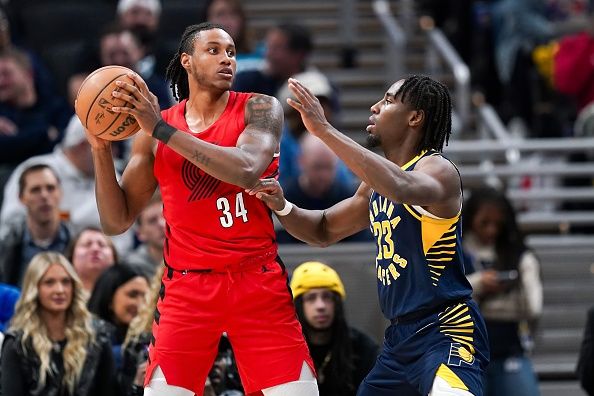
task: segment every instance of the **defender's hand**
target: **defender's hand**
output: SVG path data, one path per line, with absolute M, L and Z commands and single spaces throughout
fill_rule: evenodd
M 309 132 L 316 136 L 318 136 L 326 130 L 329 124 L 326 118 L 322 107 L 317 97 L 312 94 L 308 89 L 297 80 L 289 77 L 288 83 L 288 87 L 297 100 L 287 99 L 288 104 L 299 112 L 303 121 L 304 125 Z
M 246 192 L 250 195 L 254 195 L 261 200 L 272 210 L 279 211 L 283 209 L 285 205 L 285 200 L 282 188 L 276 179 L 267 178 L 265 179 L 261 179 L 255 186 L 250 189 L 246 189 Z

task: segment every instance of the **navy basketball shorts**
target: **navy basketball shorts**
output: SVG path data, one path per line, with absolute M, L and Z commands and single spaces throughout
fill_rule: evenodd
M 414 321 L 403 323 L 394 323 L 387 328 L 381 353 L 372 369 L 358 389 L 357 396 L 427 396 L 431 390 L 435 377 L 438 376 L 445 380 L 451 387 L 466 390 L 476 396 L 483 395 L 483 377 L 489 359 L 488 342 L 485 325 L 477 306 L 472 300 L 457 302 L 452 305 Z

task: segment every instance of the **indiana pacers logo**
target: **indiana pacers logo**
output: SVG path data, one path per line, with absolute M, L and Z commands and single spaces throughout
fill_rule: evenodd
M 214 192 L 221 182 L 221 181 L 209 175 L 199 168 L 187 160 L 183 161 L 181 174 L 184 184 L 191 192 L 188 198 L 188 202 L 204 199 L 210 197 Z
M 453 366 L 461 366 L 462 364 L 471 365 L 473 364 L 475 359 L 473 354 L 467 349 L 459 343 L 451 343 L 450 348 L 450 352 L 448 358 L 448 365 Z

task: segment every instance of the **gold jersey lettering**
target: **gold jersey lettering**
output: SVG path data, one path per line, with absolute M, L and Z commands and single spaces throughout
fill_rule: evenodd
M 396 249 L 395 242 L 393 238 L 394 231 L 401 220 L 400 216 L 387 220 L 380 220 L 376 221 L 375 218 L 380 212 L 393 214 L 394 205 L 386 200 L 378 203 L 374 201 L 370 213 L 371 226 L 374 236 L 377 240 L 377 249 L 376 264 L 377 278 L 381 281 L 383 285 L 390 286 L 393 281 L 397 280 L 400 276 L 399 268 L 406 268 L 407 264 L 407 260 L 403 258 L 396 253 Z M 386 269 L 380 265 L 381 260 L 392 260 Z
M 378 251 L 377 258 L 378 260 L 385 259 L 391 259 L 395 253 L 395 245 L 392 237 L 393 231 L 401 220 L 400 215 L 395 218 L 390 220 L 374 221 L 372 223 L 373 234 L 377 239 Z

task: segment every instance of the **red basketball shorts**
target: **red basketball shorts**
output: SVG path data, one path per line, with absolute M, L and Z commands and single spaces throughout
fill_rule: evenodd
M 313 364 L 296 315 L 284 268 L 280 262 L 269 259 L 265 262 L 250 264 L 228 269 L 224 272 L 184 272 L 168 269 L 164 273 L 153 325 L 153 338 L 149 351 L 149 359 L 144 386 L 149 384 L 154 368 L 161 367 L 168 384 L 192 390 L 198 395 L 202 395 L 205 380 L 216 356 L 221 335 L 226 332 L 232 345 L 243 386 L 247 393 L 298 380 L 304 360 L 314 372 Z

